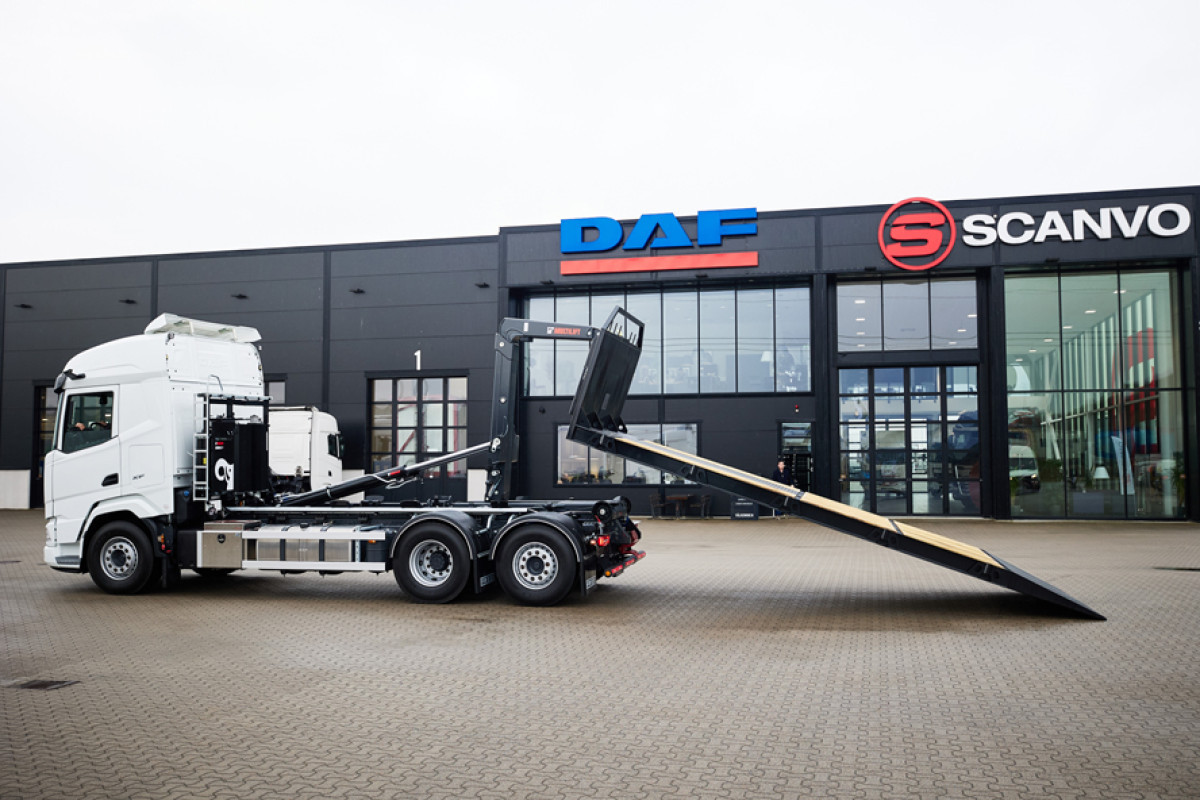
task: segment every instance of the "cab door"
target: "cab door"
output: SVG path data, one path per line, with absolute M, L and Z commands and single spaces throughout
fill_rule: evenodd
M 61 542 L 78 540 L 83 523 L 93 506 L 101 501 L 122 494 L 123 481 L 115 405 L 118 400 L 118 389 L 114 387 L 82 390 L 67 394 L 60 404 L 60 410 L 53 448 L 46 456 L 46 515 L 56 520 L 57 539 Z

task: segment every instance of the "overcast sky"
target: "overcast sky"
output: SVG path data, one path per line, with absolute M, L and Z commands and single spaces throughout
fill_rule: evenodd
M 752 206 L 761 211 L 891 203 L 916 194 L 942 200 L 1200 184 L 1198 135 L 1200 3 L 1192 0 L 994 2 L 554 1 L 181 0 L 0 0 L 0 262 L 488 235 L 507 225 L 557 224 L 564 217 L 637 215 Z

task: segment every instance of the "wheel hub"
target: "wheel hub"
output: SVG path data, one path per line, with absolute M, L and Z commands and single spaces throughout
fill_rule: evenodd
M 138 565 L 138 555 L 136 547 L 130 540 L 123 538 L 116 538 L 107 543 L 102 554 L 102 568 L 107 576 L 116 580 L 121 580 L 126 578 L 135 571 Z
M 559 562 L 553 550 L 543 543 L 531 542 L 518 549 L 514 556 L 514 575 L 521 584 L 530 589 L 540 589 L 552 582 L 559 572 Z
M 409 561 L 409 572 L 418 583 L 428 587 L 436 587 L 448 580 L 453 570 L 453 559 L 452 555 L 446 546 L 439 541 L 429 540 L 419 544 L 412 550 Z

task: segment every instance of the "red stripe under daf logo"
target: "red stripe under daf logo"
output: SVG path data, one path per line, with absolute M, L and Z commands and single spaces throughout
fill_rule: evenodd
M 560 275 L 568 275 L 644 272 L 678 270 L 711 269 L 758 266 L 758 252 L 737 252 L 666 256 L 658 256 L 560 261 Z

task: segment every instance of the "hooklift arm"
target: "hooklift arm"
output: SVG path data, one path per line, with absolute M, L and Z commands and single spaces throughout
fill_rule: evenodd
M 592 341 L 600 331 L 595 327 L 511 318 L 504 318 L 495 339 L 495 350 L 491 437 L 489 444 L 490 455 L 487 473 L 486 501 L 494 505 L 505 505 L 509 499 L 508 494 L 512 486 L 512 470 L 519 457 L 519 437 L 517 429 L 517 410 L 522 377 L 520 352 L 524 343 L 536 339 Z
M 422 471 L 484 452 L 489 452 L 486 499 L 492 504 L 505 505 L 512 480 L 511 471 L 519 452 L 516 418 L 521 382 L 520 344 L 535 339 L 591 340 L 600 332 L 594 327 L 511 318 L 504 318 L 495 339 L 495 373 L 493 389 L 491 436 L 488 443 L 474 446 L 415 464 L 390 468 L 322 489 L 285 497 L 278 501 L 279 506 L 299 506 L 320 504 L 352 495 L 370 488 L 385 488 L 415 479 Z

